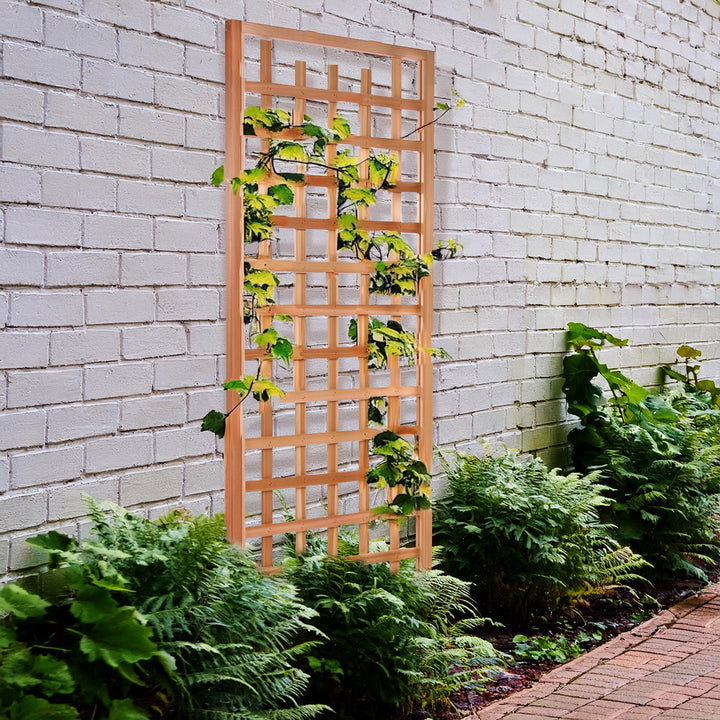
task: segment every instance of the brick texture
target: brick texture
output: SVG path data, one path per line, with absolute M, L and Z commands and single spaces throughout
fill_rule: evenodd
M 209 173 L 224 160 L 224 19 L 233 17 L 436 50 L 436 96 L 445 99 L 453 85 L 468 102 L 436 125 L 435 235 L 464 243 L 464 257 L 435 267 L 435 342 L 455 357 L 435 364 L 435 442 L 470 447 L 479 435 L 563 463 L 565 417 L 558 377 L 564 351 L 563 328 L 570 319 L 608 328 L 632 343 L 607 361 L 627 367 L 640 382 L 655 383 L 654 365 L 670 361 L 681 342 L 700 347 L 710 377 L 720 371 L 718 219 L 720 211 L 720 77 L 720 6 L 713 2 L 470 1 L 291 0 L 239 3 L 228 0 L 52 0 L 0 0 L 2 70 L 0 101 L 0 577 L 12 564 L 16 573 L 31 560 L 12 561 L 16 539 L 47 525 L 80 531 L 83 491 L 146 509 L 151 516 L 180 501 L 198 509 L 222 510 L 222 446 L 198 429 L 203 412 L 223 398 L 217 384 L 224 376 L 224 203 L 222 191 L 209 186 Z M 375 81 L 387 84 L 388 69 L 372 61 Z M 278 471 L 293 470 L 292 453 L 278 456 Z M 314 50 L 307 59 L 313 71 L 323 62 Z M 254 433 L 259 421 L 250 414 L 245 426 Z M 248 467 L 259 467 L 259 456 L 248 455 Z

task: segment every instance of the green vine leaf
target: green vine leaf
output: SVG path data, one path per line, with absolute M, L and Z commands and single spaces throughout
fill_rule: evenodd
M 387 400 L 383 397 L 371 397 L 368 402 L 368 423 L 381 426 L 385 424 L 385 416 L 387 408 Z
M 276 141 L 271 144 L 271 153 L 276 157 L 282 160 L 298 162 L 307 162 L 309 158 L 304 146 L 300 143 L 289 141 Z
M 222 185 L 224 181 L 224 165 L 220 165 L 212 174 L 211 181 L 214 186 L 218 187 Z
M 214 433 L 220 439 L 224 438 L 226 427 L 226 414 L 215 410 L 211 410 L 203 418 L 201 426 L 201 431 L 209 431 Z
M 340 116 L 335 116 L 332 120 L 331 126 L 333 131 L 337 134 L 340 140 L 345 140 L 350 136 L 351 132 L 350 127 L 348 121 L 344 118 Z
M 274 198 L 279 205 L 292 205 L 294 201 L 294 192 L 288 185 L 282 184 L 274 185 L 268 188 L 268 194 Z
M 252 390 L 253 397 L 258 401 L 268 401 L 274 397 L 283 398 L 285 394 L 278 386 L 268 379 L 260 378 L 253 383 Z
M 372 190 L 360 187 L 351 187 L 343 191 L 343 197 L 354 204 L 360 206 L 367 206 L 374 205 L 376 201 L 375 195 Z
M 379 153 L 370 155 L 368 162 L 370 185 L 377 189 L 393 187 L 397 181 L 397 173 L 399 165 L 399 160 L 397 154 Z

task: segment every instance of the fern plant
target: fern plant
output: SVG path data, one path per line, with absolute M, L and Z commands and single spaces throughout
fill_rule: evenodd
M 54 531 L 29 541 L 51 553 L 51 566 L 59 566 L 69 591 L 60 603 L 64 616 L 33 619 L 33 632 L 9 636 L 9 653 L 16 653 L 16 639 L 42 647 L 56 646 L 64 631 L 80 637 L 80 651 L 62 655 L 76 684 L 71 699 L 81 711 L 94 699 L 99 708 L 85 714 L 57 714 L 58 720 L 74 720 L 79 717 L 118 720 L 150 720 L 157 717 L 197 720 L 221 717 L 225 720 L 309 720 L 326 707 L 301 703 L 309 676 L 299 668 L 301 659 L 312 649 L 319 635 L 309 623 L 315 613 L 299 602 L 291 585 L 260 575 L 251 559 L 226 542 L 223 516 L 193 518 L 177 510 L 154 522 L 109 504 L 101 507 L 89 500 L 93 534 L 80 545 L 73 539 Z M 88 663 L 76 667 L 76 658 L 83 659 L 106 662 L 116 674 L 94 670 Z M 16 713 L 10 704 L 9 720 L 31 717 Z M 3 708 L 3 678 L 0 666 L 0 714 Z M 43 703 L 42 685 L 33 702 Z M 46 666 L 62 679 L 61 668 Z M 33 663 L 48 662 L 41 653 Z M 56 692 L 68 693 L 64 685 Z
M 618 538 L 644 556 L 653 566 L 656 575 L 670 575 L 679 571 L 705 580 L 702 564 L 715 562 L 720 555 L 718 544 L 720 497 L 720 471 L 717 440 L 709 446 L 707 438 L 717 434 L 715 423 L 702 427 L 702 418 L 690 419 L 679 417 L 677 421 L 664 427 L 625 423 L 619 417 L 597 411 L 582 428 L 572 431 L 570 438 L 574 448 L 573 457 L 577 468 L 602 466 L 602 480 L 611 487 L 612 502 L 605 512 L 606 518 L 616 525 Z
M 157 646 L 176 657 L 175 717 L 195 720 L 222 717 L 228 720 L 303 720 L 316 716 L 323 707 L 299 704 L 307 683 L 307 675 L 298 668 L 299 660 L 312 646 L 317 633 L 308 623 L 315 614 L 299 602 L 289 584 L 262 576 L 256 569 L 253 561 L 225 540 L 224 517 L 191 517 L 177 510 L 153 523 L 113 506 L 108 517 L 98 505 L 90 504 L 95 536 L 102 553 L 93 559 L 95 545 L 90 546 L 91 561 L 104 562 L 108 556 L 132 589 L 136 605 L 154 631 Z M 296 642 L 301 632 L 310 638 L 306 643 Z
M 338 717 L 368 720 L 391 720 L 413 710 L 447 708 L 452 693 L 461 686 L 471 672 L 476 673 L 479 682 L 496 674 L 506 658 L 485 641 L 468 634 L 481 620 L 474 615 L 467 584 L 438 572 L 418 573 L 404 565 L 399 572 L 391 572 L 385 563 L 366 565 L 348 559 L 317 555 L 294 558 L 288 562 L 288 577 L 297 588 L 302 600 L 318 612 L 315 624 L 327 637 L 309 659 L 311 699 L 328 698 Z M 463 622 L 455 622 L 456 615 L 470 615 Z
M 435 505 L 435 541 L 441 545 L 441 563 L 446 571 L 473 582 L 474 593 L 482 611 L 497 616 L 526 617 L 533 613 L 547 613 L 572 604 L 607 585 L 637 580 L 644 565 L 642 558 L 616 543 L 609 526 L 601 522 L 599 512 L 611 502 L 605 495 L 606 488 L 598 484 L 598 473 L 584 476 L 578 474 L 564 475 L 554 469 L 550 471 L 538 458 L 520 462 L 515 453 L 507 452 L 497 457 L 490 455 L 479 457 L 445 451 L 440 456 L 449 478 L 449 494 Z
M 720 557 L 718 512 L 720 508 L 720 414 L 716 403 L 715 383 L 697 380 L 698 365 L 689 365 L 701 353 L 688 346 L 680 346 L 678 356 L 685 361 L 685 375 L 666 367 L 665 374 L 682 382 L 684 387 L 651 391 L 638 385 L 618 371 L 610 369 L 599 361 L 598 352 L 605 342 L 622 347 L 627 341 L 577 323 L 569 323 L 568 340 L 575 352 L 564 359 L 565 391 L 569 411 L 581 418 L 581 426 L 570 432 L 574 468 L 582 472 L 600 467 L 603 483 L 608 486 L 611 502 L 602 512 L 604 518 L 617 526 L 616 536 L 653 564 L 655 576 L 665 576 L 680 572 L 706 579 L 702 565 Z M 601 387 L 593 382 L 599 376 L 605 378 L 612 394 L 607 404 Z

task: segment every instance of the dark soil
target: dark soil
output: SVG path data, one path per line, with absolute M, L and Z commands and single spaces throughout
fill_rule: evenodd
M 588 650 L 638 625 L 659 612 L 676 604 L 685 598 L 698 594 L 706 585 L 696 580 L 681 580 L 676 582 L 663 584 L 634 596 L 628 588 L 618 588 L 607 595 L 596 597 L 585 606 L 561 617 L 535 619 L 529 623 L 505 623 L 503 627 L 490 627 L 480 634 L 491 642 L 500 651 L 511 654 L 515 647 L 513 637 L 518 634 L 529 636 L 553 636 L 564 635 L 572 642 L 581 632 L 590 635 L 598 630 L 602 633 L 602 640 L 584 643 L 581 648 Z M 490 686 L 474 688 L 472 682 L 467 683 L 464 689 L 451 698 L 456 710 L 448 714 L 433 716 L 438 720 L 456 720 L 472 713 L 496 700 L 534 684 L 543 675 L 561 663 L 548 661 L 540 662 L 530 662 L 524 661 L 509 665 Z M 719 582 L 720 571 L 707 572 L 711 582 Z

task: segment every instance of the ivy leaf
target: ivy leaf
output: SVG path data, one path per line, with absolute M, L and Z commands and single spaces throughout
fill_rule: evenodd
M 370 184 L 376 188 L 386 188 L 394 186 L 397 180 L 397 170 L 399 163 L 397 154 L 378 153 L 370 156 L 368 163 Z
M 81 651 L 88 656 L 90 661 L 102 660 L 109 666 L 117 668 L 123 663 L 133 663 L 151 658 L 157 651 L 157 646 L 150 639 L 152 633 L 151 629 L 142 625 L 138 622 L 134 608 L 130 607 L 122 607 L 114 615 L 105 617 L 101 621 L 94 623 L 90 632 L 82 637 L 80 644 Z
M 214 433 L 217 437 L 222 439 L 224 436 L 226 428 L 226 414 L 215 410 L 211 410 L 203 418 L 201 426 L 201 431 L 209 431 Z
M 273 328 L 268 328 L 267 330 L 254 336 L 253 340 L 258 347 L 265 349 L 273 345 L 278 341 L 279 335 L 278 331 Z
M 222 384 L 224 389 L 238 392 L 242 394 L 247 394 L 255 379 L 253 375 L 246 375 L 241 379 L 229 380 Z
M 702 352 L 701 351 L 688 345 L 683 344 L 679 347 L 676 352 L 679 357 L 687 359 L 694 359 L 702 356 Z
M 242 173 L 239 179 L 240 184 L 245 185 L 256 185 L 264 179 L 266 175 L 265 168 L 260 166 L 246 170 Z
M 242 183 L 239 177 L 235 177 L 231 179 L 230 183 L 233 194 L 237 195 L 242 185 Z
M 215 170 L 212 174 L 211 181 L 214 186 L 218 187 L 222 185 L 224 181 L 224 165 L 222 165 L 215 169 Z
M 387 405 L 387 400 L 383 397 L 373 397 L 369 399 L 368 408 L 368 422 L 372 424 L 381 426 L 384 425 L 385 419 L 385 413 Z
M 335 116 L 332 120 L 331 126 L 333 131 L 338 135 L 339 139 L 344 140 L 348 138 L 351 134 L 350 127 L 348 121 L 344 118 L 340 116 Z
M 337 217 L 338 227 L 342 230 L 356 230 L 358 222 L 358 218 L 352 213 L 343 213 Z
M 400 470 L 387 462 L 383 462 L 372 469 L 366 475 L 366 480 L 368 484 L 376 484 L 379 489 L 387 486 L 394 487 L 401 482 L 402 475 Z
M 277 201 L 279 205 L 292 205 L 294 200 L 294 192 L 288 185 L 282 184 L 274 185 L 268 188 L 268 193 Z
M 410 495 L 406 493 L 401 493 L 394 498 L 390 504 L 391 509 L 401 515 L 407 515 L 413 512 L 415 508 L 414 498 Z
M 291 366 L 291 361 L 293 353 L 293 346 L 291 342 L 285 338 L 280 337 L 270 349 L 270 356 L 271 358 L 280 360 L 285 367 L 289 369 Z
M 282 141 L 275 144 L 272 149 L 273 154 L 280 159 L 288 161 L 305 162 L 308 160 L 307 152 L 302 144 L 289 141 Z
M 46 610 L 51 604 L 35 594 L 27 591 L 23 588 L 15 583 L 10 583 L 0 588 L 0 609 L 5 610 L 19 619 L 23 619 L 41 617 L 46 614 Z
M 263 378 L 259 378 L 253 383 L 252 390 L 253 397 L 258 401 L 268 401 L 273 397 L 283 398 L 285 394 L 281 389 L 270 380 Z
M 436 102 L 435 107 L 435 109 L 442 110 L 449 110 L 449 104 L 444 102 Z
M 343 191 L 343 195 L 346 199 L 354 204 L 365 206 L 373 205 L 377 202 L 374 194 L 370 189 L 357 187 L 350 187 Z

